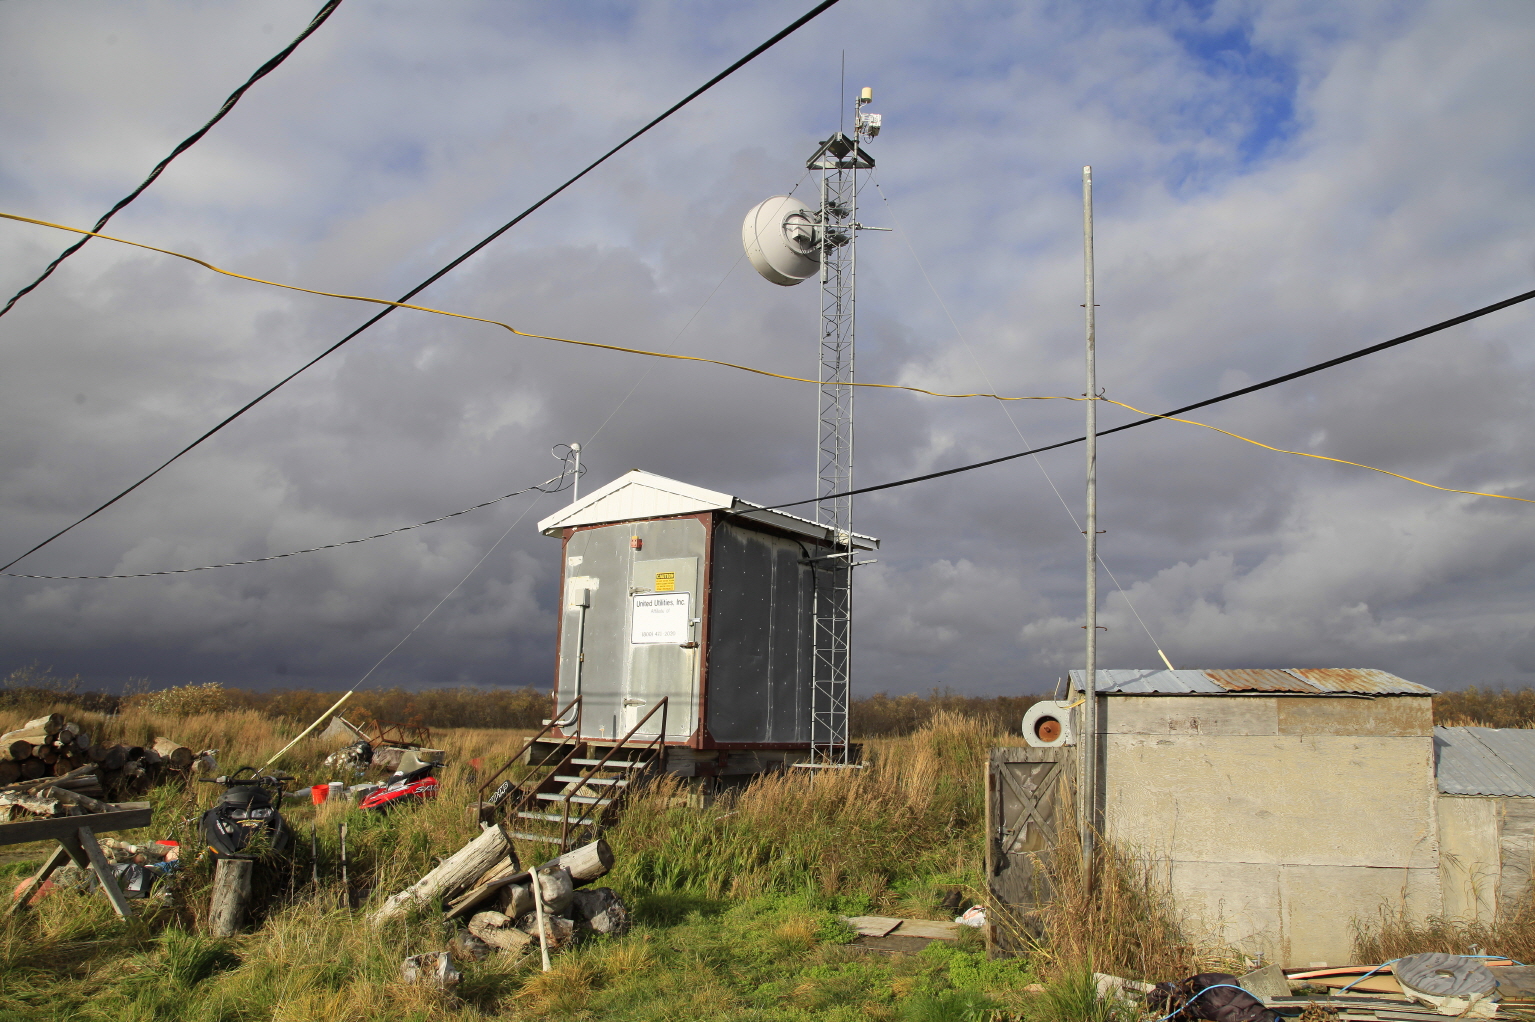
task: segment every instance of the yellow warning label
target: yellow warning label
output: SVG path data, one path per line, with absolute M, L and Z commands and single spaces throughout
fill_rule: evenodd
M 676 576 L 675 572 L 658 572 L 655 577 L 654 591 L 659 592 L 672 592 L 676 590 Z

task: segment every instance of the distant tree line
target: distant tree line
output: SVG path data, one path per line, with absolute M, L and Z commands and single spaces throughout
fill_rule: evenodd
M 34 663 L 9 672 L 0 691 L 0 710 L 8 716 L 51 705 L 76 707 L 83 710 L 115 714 L 125 705 L 142 705 L 158 712 L 177 714 L 213 713 L 233 709 L 251 709 L 270 716 L 308 724 L 339 699 L 340 692 L 297 689 L 258 691 L 226 687 L 216 682 L 151 690 L 143 679 L 131 680 L 122 695 L 82 690 L 80 677 L 62 677 Z M 550 693 L 533 687 L 487 689 L 461 686 L 429 689 L 367 689 L 354 694 L 340 713 L 355 724 L 380 721 L 436 728 L 492 728 L 537 729 L 551 713 Z M 942 710 L 972 717 L 998 732 L 1017 732 L 1024 712 L 1043 696 L 969 696 L 934 688 L 926 696 L 877 694 L 852 701 L 850 731 L 855 738 L 898 737 L 918 731 Z M 1433 697 L 1434 719 L 1438 724 L 1535 729 L 1535 688 L 1505 689 L 1471 687 Z

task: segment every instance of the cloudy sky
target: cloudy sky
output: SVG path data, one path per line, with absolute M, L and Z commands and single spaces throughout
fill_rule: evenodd
M 527 220 L 418 300 L 545 333 L 709 356 L 814 376 L 817 292 L 766 284 L 740 259 L 739 222 L 752 203 L 795 186 L 814 144 L 837 126 L 842 52 L 849 90 L 872 85 L 885 126 L 862 219 L 897 231 L 865 236 L 860 248 L 860 379 L 1020 394 L 1081 393 L 1081 166 L 1096 176 L 1100 378 L 1110 397 L 1159 411 L 1284 372 L 1531 289 L 1535 273 L 1535 8 L 1527 3 L 1002 3 L 844 1 Z M 108 230 L 241 272 L 323 289 L 395 297 L 809 7 L 809 2 L 347 2 Z M 400 312 L 332 356 L 129 498 L 12 569 L 59 575 L 157 571 L 277 553 L 410 525 L 555 474 L 550 445 L 581 440 L 593 487 L 635 466 L 771 504 L 813 493 L 814 389 L 722 370 L 526 341 L 478 324 Z M 1439 492 L 1356 469 L 1270 453 L 1197 427 L 1158 422 L 1101 442 L 1102 547 L 1105 666 L 1156 667 L 1159 645 L 1178 667 L 1365 666 L 1444 688 L 1535 679 L 1535 507 Z M 159 578 L 74 582 L 0 579 L 0 669 L 36 660 L 90 681 L 337 687 L 352 683 L 420 621 L 515 522 L 502 544 L 373 679 L 384 684 L 549 684 L 559 546 L 532 527 L 564 499 L 519 497 L 426 530 L 268 564 Z M 92 508 L 371 315 L 367 307 L 229 280 L 154 253 L 94 241 L 0 323 L 0 564 Z M 858 580 L 856 690 L 1041 692 L 1082 659 L 1081 447 L 859 499 L 856 525 L 885 543 Z M 309 20 L 319 3 L 9 2 L 0 7 L 0 210 L 87 227 Z M 1535 498 L 1535 454 L 1529 449 L 1535 308 L 1525 305 L 1332 371 L 1203 411 L 1201 420 L 1272 443 L 1378 466 L 1445 485 Z M 858 482 L 881 482 L 1081 435 L 1081 404 L 956 401 L 865 391 L 859 395 Z M 9 296 L 70 241 L 57 231 L 0 223 L 0 288 Z

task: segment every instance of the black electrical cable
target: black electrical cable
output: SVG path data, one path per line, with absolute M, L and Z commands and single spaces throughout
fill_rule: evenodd
M 1383 342 L 1259 383 L 1175 409 L 1158 416 L 1151 416 L 1096 433 L 1101 437 L 1245 395 L 1305 376 L 1423 337 L 1535 298 L 1535 291 L 1530 291 L 1499 302 Z M 837 493 L 732 513 L 741 514 L 752 511 L 777 509 L 893 488 L 970 471 L 1084 442 L 1085 436 L 1033 449 L 923 475 Z
M 764 42 L 646 124 L 552 191 L 477 243 L 398 299 L 402 303 L 408 301 L 592 171 L 628 145 L 698 97 L 839 1 L 825 0 Z M 145 476 L 86 515 L 50 536 L 0 568 L 3 572 L 122 499 L 296 377 L 395 311 L 396 306 L 387 306 L 373 317 L 225 418 Z
M 131 193 L 116 203 L 95 225 L 92 232 L 99 233 L 113 216 L 132 202 L 156 180 L 172 161 L 196 143 L 214 126 L 228 114 L 252 85 L 278 67 L 301 43 L 321 26 L 340 4 L 343 0 L 328 0 L 301 34 L 286 47 L 267 61 L 226 99 L 216 114 L 199 129 L 176 146 Z M 90 236 L 82 236 L 80 240 L 67 248 L 51 262 L 38 278 L 11 297 L 0 311 L 1 318 L 22 298 L 40 285 L 66 260 L 91 240 Z

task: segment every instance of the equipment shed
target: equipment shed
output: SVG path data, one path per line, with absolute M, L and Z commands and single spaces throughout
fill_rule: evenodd
M 1100 819 L 1109 838 L 1163 872 L 1178 903 L 1204 937 L 1287 966 L 1338 965 L 1350 961 L 1354 920 L 1377 918 L 1382 909 L 1420 919 L 1441 912 L 1432 697 L 1435 691 L 1377 670 L 1335 669 L 1098 671 L 1095 685 L 1099 696 Z M 1071 672 L 1072 703 L 1082 699 L 1084 672 Z
M 1439 797 L 1438 810 L 1443 911 L 1448 918 L 1487 923 L 1529 902 L 1535 845 L 1535 730 L 1474 727 L 1435 727 L 1434 740 Z
M 838 537 L 826 526 L 726 494 L 635 469 L 539 522 L 540 532 L 563 539 L 562 600 L 554 706 L 577 706 L 559 723 L 559 734 L 599 745 L 632 732 L 642 741 L 664 731 L 669 770 L 689 775 L 749 774 L 809 758 L 812 748 L 813 629 L 817 586 L 830 570 L 846 571 L 851 555 L 878 547 L 878 540 L 867 536 Z

